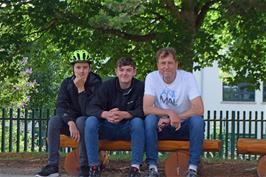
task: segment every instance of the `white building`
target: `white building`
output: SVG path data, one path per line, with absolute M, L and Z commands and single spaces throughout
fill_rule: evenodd
M 237 87 L 228 86 L 224 85 L 219 75 L 219 68 L 215 63 L 213 67 L 207 67 L 199 71 L 194 72 L 199 87 L 201 91 L 202 97 L 204 102 L 205 110 L 209 110 L 211 111 L 215 110 L 220 111 L 218 110 L 239 111 L 251 111 L 266 112 L 266 101 L 265 95 L 266 89 L 264 84 L 264 90 L 262 82 L 259 90 L 249 92 L 246 90 L 242 90 Z M 262 95 L 264 91 L 264 96 Z

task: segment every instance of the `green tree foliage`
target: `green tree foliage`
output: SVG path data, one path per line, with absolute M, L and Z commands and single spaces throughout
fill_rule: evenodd
M 87 49 L 90 53 L 94 63 L 94 69 L 104 77 L 113 74 L 114 67 L 116 60 L 122 56 L 131 56 L 136 60 L 139 78 L 143 79 L 147 73 L 155 69 L 155 53 L 159 48 L 168 46 L 176 48 L 181 67 L 187 70 L 198 69 L 207 66 L 211 66 L 215 60 L 223 71 L 232 75 L 228 79 L 230 83 L 246 81 L 258 86 L 260 81 L 265 79 L 266 71 L 266 10 L 266 0 L 147 0 L 143 1 L 137 0 L 85 0 L 81 1 L 71 0 L 20 0 L 8 1 L 0 1 L 1 33 L 0 47 L 1 71 L 0 76 L 1 80 L 7 77 L 16 77 L 19 72 L 15 66 L 23 56 L 28 56 L 33 69 L 32 79 L 36 79 L 41 86 L 41 91 L 37 100 L 42 100 L 40 104 L 54 100 L 59 83 L 66 74 L 71 72 L 67 63 L 69 52 L 81 48 Z M 198 65 L 193 65 L 194 61 Z M 52 95 L 48 99 L 47 95 Z

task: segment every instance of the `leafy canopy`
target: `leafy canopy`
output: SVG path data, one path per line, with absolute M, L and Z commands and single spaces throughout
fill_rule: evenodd
M 89 51 L 94 62 L 93 69 L 104 77 L 112 75 L 116 60 L 123 56 L 130 56 L 135 59 L 138 71 L 138 77 L 143 79 L 148 72 L 156 69 L 155 53 L 159 48 L 168 46 L 173 47 L 177 50 L 177 56 L 183 68 L 187 70 L 198 69 L 212 65 L 215 60 L 223 72 L 230 74 L 226 79 L 230 83 L 249 82 L 258 87 L 260 81 L 265 80 L 266 73 L 266 12 L 266 0 L 152 0 L 141 1 L 137 0 L 85 0 L 81 1 L 71 0 L 14 0 L 14 1 L 0 1 L 0 24 L 1 28 L 0 35 L 0 58 L 1 62 L 0 67 L 1 71 L 0 75 L 1 81 L 7 77 L 18 77 L 19 71 L 16 66 L 23 57 L 29 57 L 29 66 L 33 68 L 32 79 L 36 79 L 39 84 L 39 88 L 44 97 L 35 100 L 42 100 L 42 105 L 48 99 L 45 95 L 53 93 L 49 99 L 54 100 L 59 83 L 66 74 L 70 72 L 67 59 L 70 52 L 81 48 Z

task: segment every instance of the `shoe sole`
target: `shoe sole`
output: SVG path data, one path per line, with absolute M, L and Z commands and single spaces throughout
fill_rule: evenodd
M 51 174 L 47 176 L 35 175 L 35 177 L 59 177 L 59 173 L 53 173 L 55 174 Z

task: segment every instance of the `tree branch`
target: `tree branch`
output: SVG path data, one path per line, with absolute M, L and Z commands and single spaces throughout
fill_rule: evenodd
M 196 10 L 195 12 L 196 16 L 195 27 L 196 30 L 198 30 L 202 24 L 205 17 L 210 8 L 214 3 L 219 2 L 216 0 L 211 0 L 207 2 L 201 7 L 202 8 Z
M 177 7 L 175 5 L 173 0 L 160 0 L 161 4 L 165 4 L 168 10 L 169 9 L 177 20 L 178 19 L 180 18 L 180 13 L 178 11 Z
M 107 34 L 115 35 L 117 36 L 125 39 L 134 41 L 139 42 L 151 41 L 151 40 L 155 39 L 157 34 L 153 33 L 151 33 L 143 35 L 130 34 L 116 29 L 110 29 L 96 28 L 96 30 L 100 31 Z

